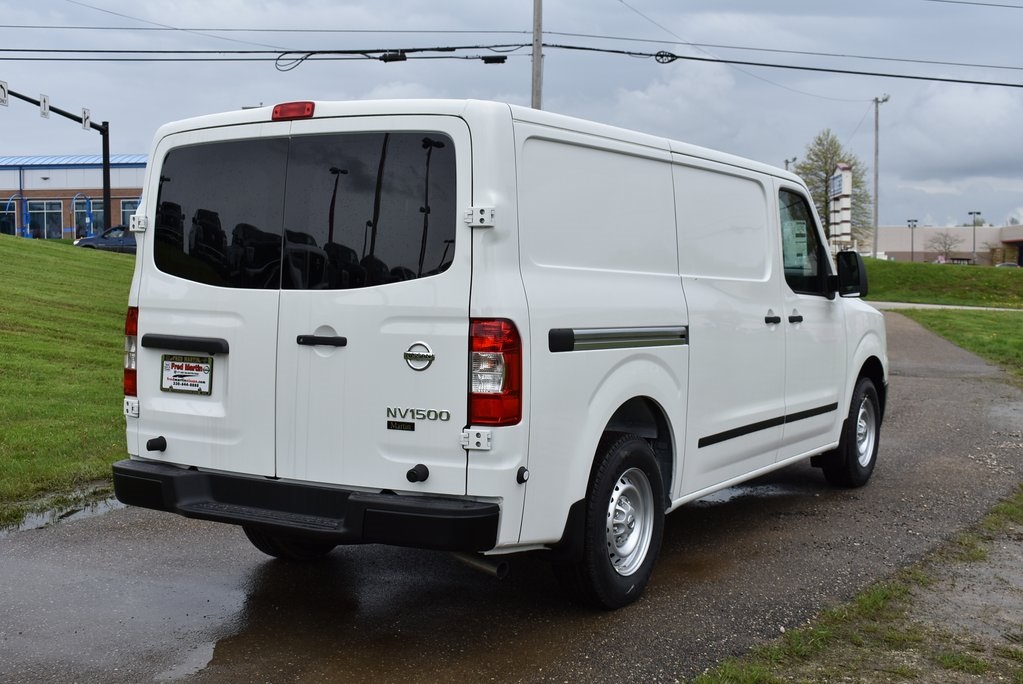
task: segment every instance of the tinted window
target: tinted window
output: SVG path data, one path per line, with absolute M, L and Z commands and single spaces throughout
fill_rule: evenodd
M 344 289 L 382 285 L 444 272 L 453 259 L 456 218 L 454 149 L 449 137 L 433 133 L 394 132 L 311 136 L 202 145 L 171 151 L 165 163 L 157 213 L 157 266 L 168 273 L 210 284 L 237 287 L 304 289 Z M 188 177 L 188 181 L 176 187 L 175 175 Z
M 829 261 L 823 245 L 820 241 L 812 213 L 806 200 L 803 196 L 789 190 L 781 190 L 779 197 L 785 279 L 792 290 L 799 293 L 812 294 L 826 294 L 826 277 L 829 273 Z
M 166 156 L 161 172 L 155 226 L 155 263 L 160 270 L 198 282 L 230 287 L 275 289 L 279 287 L 284 185 L 288 147 L 288 139 L 261 139 L 200 145 L 175 149 Z

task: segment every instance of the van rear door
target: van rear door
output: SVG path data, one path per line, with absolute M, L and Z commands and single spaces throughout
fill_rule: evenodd
M 163 162 L 157 188 L 146 189 L 156 199 L 154 228 L 145 237 L 139 295 L 139 456 L 206 468 L 375 489 L 408 489 L 436 493 L 465 494 L 466 457 L 458 438 L 467 421 L 468 329 L 471 241 L 459 209 L 471 206 L 469 134 L 461 118 L 432 116 L 312 119 L 178 134 L 158 146 L 153 163 Z M 430 477 L 412 485 L 406 475 L 417 465 L 425 465 Z M 146 451 L 145 444 L 159 435 L 168 441 L 165 451 Z
M 151 229 L 140 236 L 138 294 L 140 346 L 137 361 L 137 384 L 140 409 L 137 436 L 129 429 L 129 452 L 148 458 L 202 467 L 269 476 L 275 474 L 274 447 L 276 340 L 279 296 L 280 228 L 283 214 L 282 195 L 288 149 L 287 137 L 258 138 L 258 130 L 241 127 L 219 135 L 217 143 L 204 143 L 211 135 L 206 131 L 184 132 L 161 140 L 151 162 L 159 168 L 146 188 Z M 146 447 L 160 436 L 166 441 L 163 449 Z M 288 124 L 270 127 L 286 134 Z
M 296 121 L 292 132 L 284 216 L 284 254 L 278 346 L 277 429 L 277 473 L 278 477 L 359 486 L 454 494 L 465 494 L 466 456 L 458 441 L 467 420 L 468 317 L 471 259 L 469 228 L 457 211 L 470 205 L 469 138 L 464 121 L 450 117 Z M 411 485 L 406 474 L 418 465 L 425 465 L 429 478 Z

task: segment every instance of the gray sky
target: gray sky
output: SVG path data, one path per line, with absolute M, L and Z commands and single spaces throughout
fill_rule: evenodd
M 195 115 L 298 99 L 356 99 L 402 97 L 482 98 L 530 104 L 530 50 L 513 51 L 504 65 L 485 65 L 480 60 L 307 61 L 288 72 L 277 71 L 273 61 L 157 62 L 11 61 L 29 54 L 9 50 L 306 50 L 400 48 L 529 43 L 533 0 L 476 1 L 454 0 L 203 0 L 0 0 L 0 77 L 11 89 L 33 97 L 45 92 L 52 104 L 75 113 L 88 106 L 94 121 L 109 120 L 113 153 L 148 153 L 154 130 L 164 122 Z M 544 109 L 667 136 L 782 166 L 785 158 L 800 157 L 816 133 L 827 127 L 873 171 L 873 98 L 889 93 L 892 99 L 880 107 L 880 223 L 901 224 L 914 217 L 923 225 L 966 223 L 974 209 L 995 225 L 1023 216 L 1023 89 L 735 66 L 681 60 L 668 64 L 627 56 L 547 48 L 544 61 Z M 625 0 L 544 0 L 545 42 L 582 46 L 861 71 L 1023 84 L 1023 0 Z M 0 155 L 100 153 L 100 137 L 59 116 L 43 120 L 35 107 L 14 99 L 0 111 Z M 761 50 L 842 54 L 841 58 Z M 55 27 L 110 27 L 118 30 L 76 30 Z M 274 29 L 260 32 L 215 31 L 225 29 Z M 485 49 L 460 54 L 493 54 Z

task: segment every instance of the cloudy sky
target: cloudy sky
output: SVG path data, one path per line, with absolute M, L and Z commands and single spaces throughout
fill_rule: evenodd
M 113 153 L 148 153 L 154 130 L 163 122 L 200 114 L 297 99 L 354 99 L 408 97 L 480 98 L 530 104 L 530 59 L 528 47 L 510 53 L 505 64 L 485 64 L 477 59 L 422 59 L 387 64 L 375 59 L 306 60 L 287 72 L 277 69 L 270 51 L 357 50 L 520 44 L 531 42 L 533 0 L 349 0 L 0 0 L 0 77 L 12 90 L 34 97 L 46 93 L 53 105 L 76 113 L 88 106 L 95 121 L 109 120 Z M 891 95 L 880 107 L 880 223 L 891 226 L 915 217 L 923 226 L 966 223 L 975 209 L 994 225 L 1023 219 L 1023 88 L 824 73 L 682 60 L 663 65 L 650 58 L 548 47 L 544 57 L 543 108 L 670 137 L 782 166 L 786 158 L 801 157 L 812 138 L 827 127 L 873 171 L 874 98 Z M 545 43 L 786 65 L 1023 85 L 1023 0 L 543 0 Z M 99 154 L 100 136 L 53 115 L 46 121 L 32 105 L 14 99 L 0 111 L 0 155 Z M 59 50 L 268 51 L 260 55 L 187 54 L 219 61 L 136 61 L 142 54 L 82 54 Z M 483 47 L 455 53 L 422 53 L 473 57 L 495 54 Z M 134 61 L 79 61 L 100 56 Z M 254 56 L 260 61 L 223 61 Z

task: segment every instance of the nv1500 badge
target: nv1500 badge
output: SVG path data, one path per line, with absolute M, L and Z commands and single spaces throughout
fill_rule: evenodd
M 449 411 L 431 409 L 387 407 L 387 429 L 410 432 L 415 431 L 416 421 L 430 421 L 445 422 L 450 421 L 451 415 Z
M 438 421 L 445 422 L 451 420 L 451 415 L 449 411 L 445 410 L 440 410 L 416 408 L 407 408 L 387 407 L 387 418 L 412 421 Z

